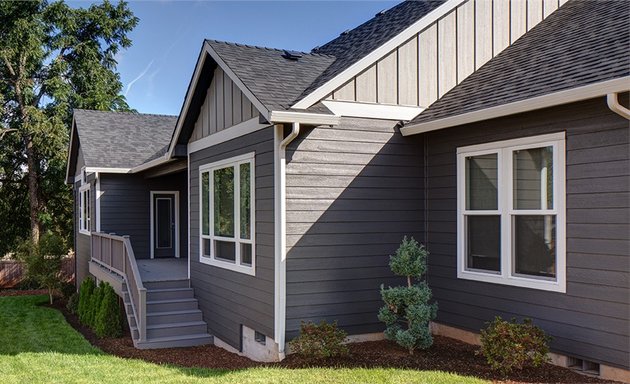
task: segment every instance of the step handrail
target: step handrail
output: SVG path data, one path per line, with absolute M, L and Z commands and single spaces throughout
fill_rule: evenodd
M 123 236 L 98 232 L 91 232 L 91 260 L 112 272 L 121 276 L 125 280 L 129 295 L 133 313 L 135 318 L 138 331 L 138 342 L 146 342 L 146 289 L 143 284 L 129 236 Z M 103 252 L 104 243 L 108 245 L 104 248 L 108 251 Z

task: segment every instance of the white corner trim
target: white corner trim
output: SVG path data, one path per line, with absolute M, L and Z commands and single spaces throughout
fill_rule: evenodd
M 405 136 L 427 132 L 451 127 L 520 113 L 545 108 L 566 104 L 605 95 L 611 93 L 623 92 L 630 89 L 630 77 L 623 77 L 553 93 L 528 99 L 457 115 L 417 124 L 411 124 L 405 127 L 401 128 L 401 133 Z
M 290 107 L 297 109 L 305 109 L 313 105 L 344 84 L 350 79 L 357 75 L 378 60 L 438 20 L 449 13 L 466 0 L 449 0 L 420 19 L 403 31 L 339 74 Z
M 258 117 L 253 118 L 200 139 L 189 143 L 188 146 L 188 154 L 237 138 L 257 131 L 270 126 L 269 124 L 260 124 Z
M 274 274 L 274 339 L 278 344 L 280 359 L 284 357 L 285 353 L 286 321 L 286 188 L 286 173 L 285 150 L 282 146 L 284 135 L 284 130 L 282 125 L 276 125 L 274 128 L 274 235 L 275 251 Z
M 272 123 L 299 123 L 307 125 L 338 125 L 340 121 L 340 116 L 334 115 L 325 115 L 321 114 L 300 112 L 284 111 L 271 111 L 268 121 Z
M 175 225 L 174 243 L 175 258 L 180 258 L 180 222 L 179 217 L 180 213 L 179 206 L 180 202 L 179 191 L 171 191 L 151 190 L 150 193 L 150 259 L 154 259 L 155 241 L 155 230 L 154 225 L 155 221 L 154 202 L 154 196 L 163 194 L 166 195 L 174 195 Z
M 101 190 L 100 176 L 97 172 L 96 177 L 96 208 L 95 206 L 96 212 L 96 230 L 97 232 L 101 232 L 101 197 L 103 193 Z
M 321 102 L 336 115 L 342 116 L 394 120 L 410 121 L 422 112 L 424 108 L 418 107 L 391 105 L 365 103 L 341 101 L 325 100 Z
M 86 167 L 86 172 L 89 173 L 114 173 L 121 174 L 132 173 L 132 168 L 119 168 L 99 167 Z

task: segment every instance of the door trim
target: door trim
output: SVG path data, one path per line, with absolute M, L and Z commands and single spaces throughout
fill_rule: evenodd
M 179 191 L 169 191 L 151 190 L 150 193 L 150 258 L 154 259 L 155 242 L 154 223 L 155 214 L 154 211 L 154 195 L 173 195 L 175 203 L 175 235 L 174 233 L 175 258 L 180 258 L 180 233 L 179 235 L 180 228 L 179 219 L 180 221 L 179 202 Z

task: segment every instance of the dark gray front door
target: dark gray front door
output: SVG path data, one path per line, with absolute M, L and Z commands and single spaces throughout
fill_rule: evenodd
M 176 212 L 175 208 L 176 206 L 175 195 L 169 193 L 159 194 L 157 193 L 153 195 L 153 255 L 155 258 L 172 257 L 176 257 Z

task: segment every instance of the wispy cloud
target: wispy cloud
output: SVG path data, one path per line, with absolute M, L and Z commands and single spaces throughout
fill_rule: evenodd
M 141 73 L 128 84 L 125 91 L 124 96 L 126 97 L 130 91 L 133 85 L 143 77 L 144 77 L 154 63 L 154 60 L 151 60 Z

